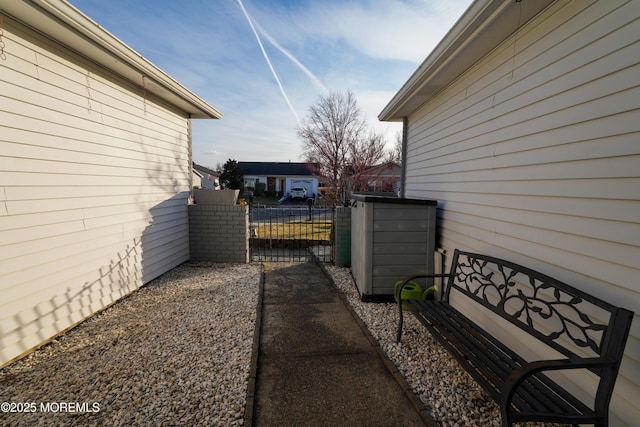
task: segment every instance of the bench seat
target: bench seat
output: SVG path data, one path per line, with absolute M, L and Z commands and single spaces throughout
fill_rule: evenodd
M 421 307 L 414 313 L 433 335 L 464 368 L 491 396 L 496 402 L 500 402 L 502 392 L 509 377 L 520 368 L 527 365 L 526 361 L 447 303 L 432 301 L 411 301 L 409 310 L 417 306 Z M 545 416 L 534 417 L 532 413 L 566 413 L 566 422 L 575 422 L 577 418 L 593 419 L 594 415 L 593 411 L 542 373 L 537 373 L 530 376 L 517 390 L 513 398 L 513 403 L 518 410 L 512 416 L 512 421 L 517 422 L 520 414 L 526 419 L 532 421 L 547 421 Z M 560 421 L 556 415 L 553 421 Z
M 535 421 L 604 426 L 608 424 L 608 407 L 628 336 L 633 315 L 631 311 L 616 307 L 546 275 L 516 264 L 493 257 L 455 250 L 450 273 L 437 275 L 414 275 L 406 278 L 397 289 L 399 317 L 397 341 L 401 340 L 404 308 L 418 319 L 421 323 L 448 351 L 500 407 L 503 426 L 511 426 L 513 422 Z M 559 355 L 550 360 L 526 360 L 519 352 L 519 342 L 503 342 L 462 313 L 458 306 L 486 310 L 518 327 L 523 338 L 536 342 Z M 587 370 L 596 375 L 598 381 L 592 405 L 586 404 L 567 389 L 546 374 L 551 371 L 563 371 L 566 377 L 579 370 Z M 405 299 L 399 297 L 405 284 L 420 278 L 432 279 L 438 277 L 447 279 L 441 297 L 435 300 Z M 449 303 L 452 293 L 457 293 L 456 308 Z

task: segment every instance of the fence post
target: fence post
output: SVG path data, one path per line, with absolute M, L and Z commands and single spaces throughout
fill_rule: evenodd
M 337 207 L 336 210 L 334 243 L 335 251 L 334 261 L 336 266 L 341 267 L 349 267 L 351 263 L 351 207 Z

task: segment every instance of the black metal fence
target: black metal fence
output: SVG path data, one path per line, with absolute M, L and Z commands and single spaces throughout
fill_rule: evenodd
M 250 207 L 250 248 L 252 261 L 300 262 L 312 260 L 312 253 L 323 262 L 333 262 L 333 257 L 332 243 L 335 226 L 335 209 L 322 207 L 308 206 L 261 206 L 255 205 Z

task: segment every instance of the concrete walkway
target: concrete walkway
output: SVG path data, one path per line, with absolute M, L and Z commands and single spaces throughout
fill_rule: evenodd
M 250 380 L 245 426 L 419 426 L 432 424 L 425 412 L 417 409 L 422 406 L 366 330 L 337 292 L 330 280 L 317 264 L 310 262 L 293 264 L 283 263 L 265 264 L 261 311 L 259 318 L 260 333 L 254 349 L 254 378 Z

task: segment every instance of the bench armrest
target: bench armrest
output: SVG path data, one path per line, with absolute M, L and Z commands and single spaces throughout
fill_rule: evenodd
M 402 301 L 401 297 L 403 288 L 410 282 L 415 279 L 432 278 L 445 278 L 450 277 L 450 274 L 417 274 L 405 278 L 397 289 L 397 293 L 395 295 L 398 304 L 399 312 L 399 321 L 396 342 L 400 342 L 401 338 L 403 323 L 403 314 Z
M 579 369 L 594 369 L 608 366 L 614 364 L 611 360 L 604 358 L 575 358 L 573 359 L 564 359 L 535 361 L 526 364 L 517 369 L 509 375 L 505 382 L 501 392 L 500 405 L 503 423 L 511 418 L 509 412 L 512 399 L 518 387 L 529 377 L 537 373 L 544 371 Z

